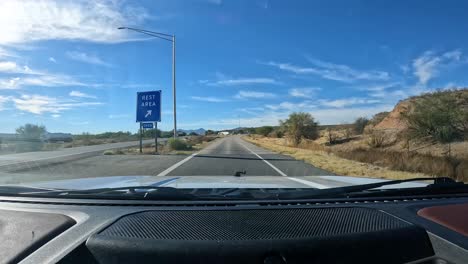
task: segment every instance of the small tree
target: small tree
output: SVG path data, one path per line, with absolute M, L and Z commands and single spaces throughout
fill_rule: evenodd
M 366 126 L 369 122 L 370 121 L 366 118 L 364 117 L 360 117 L 356 119 L 354 123 L 354 130 L 356 134 L 363 134 L 364 130 Z
M 199 135 L 195 132 L 190 132 L 189 135 L 192 136 L 196 136 Z
M 45 126 L 42 125 L 26 124 L 23 126 L 21 126 L 16 129 L 16 132 L 21 138 L 26 139 L 40 139 L 41 135 L 45 133 L 47 131 L 46 130 Z
M 37 151 L 42 150 L 43 143 L 40 139 L 42 134 L 46 133 L 46 128 L 42 125 L 26 124 L 23 126 L 21 126 L 16 129 L 16 133 L 20 140 L 16 144 L 16 152 L 20 152 Z
M 211 130 L 207 130 L 205 134 L 208 135 L 212 135 L 216 134 L 215 131 Z
M 336 133 L 329 128 L 327 128 L 327 139 L 329 144 L 331 145 L 336 143 L 337 138 L 338 138 Z
M 315 139 L 319 137 L 318 128 L 318 123 L 314 121 L 314 119 L 309 113 L 299 112 L 295 112 L 289 115 L 288 119 L 280 122 L 282 130 L 286 132 L 287 136 L 291 139 L 294 145 L 298 145 L 301 141 L 303 137 L 309 139 Z
M 353 134 L 351 129 L 350 128 L 346 128 L 344 131 L 344 135 L 346 140 L 350 140 L 350 139 Z
M 273 127 L 271 126 L 264 126 L 256 128 L 255 132 L 257 133 L 255 134 L 259 134 L 265 136 L 266 136 L 272 132 L 273 131 Z

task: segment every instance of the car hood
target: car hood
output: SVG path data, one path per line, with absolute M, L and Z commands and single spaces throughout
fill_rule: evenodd
M 245 176 L 241 177 L 229 176 L 111 176 L 107 177 L 84 178 L 64 180 L 60 180 L 31 183 L 27 186 L 58 189 L 84 189 L 107 188 L 112 188 L 132 186 L 153 186 L 183 188 L 317 188 L 321 189 L 353 185 L 382 182 L 388 180 L 362 177 L 340 176 L 314 176 L 294 177 L 272 176 Z M 427 185 L 425 182 L 409 182 L 394 185 L 381 187 L 382 188 L 398 188 L 423 187 Z

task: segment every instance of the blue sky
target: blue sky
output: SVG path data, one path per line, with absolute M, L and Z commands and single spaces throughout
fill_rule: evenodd
M 120 26 L 135 27 L 177 35 L 177 79 L 178 127 L 184 129 L 201 128 L 221 129 L 242 126 L 275 125 L 293 111 L 309 111 L 322 125 L 350 122 L 361 115 L 369 117 L 378 112 L 391 110 L 396 102 L 409 96 L 436 89 L 465 87 L 467 80 L 468 59 L 466 55 L 468 39 L 466 32 L 468 3 L 461 1 L 294 1 L 265 0 L 127 1 L 8 1 L 0 1 L 0 128 L 0 132 L 14 132 L 15 128 L 25 123 L 43 124 L 52 132 L 71 132 L 136 131 L 135 114 L 136 92 L 161 89 L 163 96 L 161 129 L 172 130 L 171 43 L 116 28 Z

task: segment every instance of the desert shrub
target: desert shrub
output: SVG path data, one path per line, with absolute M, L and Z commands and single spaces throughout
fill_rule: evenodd
M 339 151 L 333 152 L 338 156 L 344 158 L 361 162 L 373 164 L 378 166 L 387 167 L 394 170 L 424 173 L 431 176 L 450 177 L 457 180 L 464 181 L 468 181 L 468 160 L 462 160 L 445 157 L 438 157 L 426 154 L 422 154 L 411 152 L 410 153 L 393 151 L 386 151 L 375 149 L 358 148 L 351 151 Z
M 280 129 L 278 128 L 276 129 L 275 129 L 267 136 L 277 138 L 282 138 L 284 136 L 284 132 Z
M 180 139 L 174 139 L 172 138 L 168 140 L 168 146 L 169 146 L 171 150 L 189 150 L 193 147 L 186 142 Z
M 426 94 L 415 100 L 413 110 L 402 114 L 408 125 L 408 135 L 410 138 L 423 139 L 428 139 L 442 143 L 449 143 L 454 141 L 463 139 L 468 127 L 468 114 L 466 110 L 468 106 L 468 98 L 458 98 L 455 92 L 437 92 Z
M 356 134 L 363 134 L 364 130 L 366 126 L 369 122 L 370 121 L 366 118 L 364 117 L 360 117 L 356 119 L 353 125 L 353 128 Z
M 273 127 L 271 126 L 261 126 L 263 127 L 259 127 L 255 129 L 255 133 L 263 136 L 267 136 L 269 134 L 273 131 Z
M 314 139 L 318 138 L 319 134 L 318 127 L 318 123 L 314 121 L 314 118 L 308 113 L 300 112 L 296 112 L 289 115 L 288 119 L 284 120 L 285 121 L 280 121 L 281 129 L 286 132 L 287 137 L 291 140 L 293 145 L 297 146 L 301 142 L 302 138 L 310 139 Z
M 385 133 L 381 131 L 375 130 L 374 130 L 369 133 L 369 137 L 367 141 L 368 146 L 372 148 L 380 148 L 385 146 L 386 140 Z
M 329 128 L 328 128 L 326 132 L 327 141 L 329 145 L 335 144 L 338 138 L 338 136 L 336 132 Z

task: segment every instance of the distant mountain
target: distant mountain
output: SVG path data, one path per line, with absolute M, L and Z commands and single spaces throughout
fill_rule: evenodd
M 182 129 L 178 129 L 178 132 L 183 132 L 187 134 L 189 134 L 193 132 L 199 135 L 205 135 L 206 131 L 204 128 L 198 128 L 200 129 L 186 130 Z

